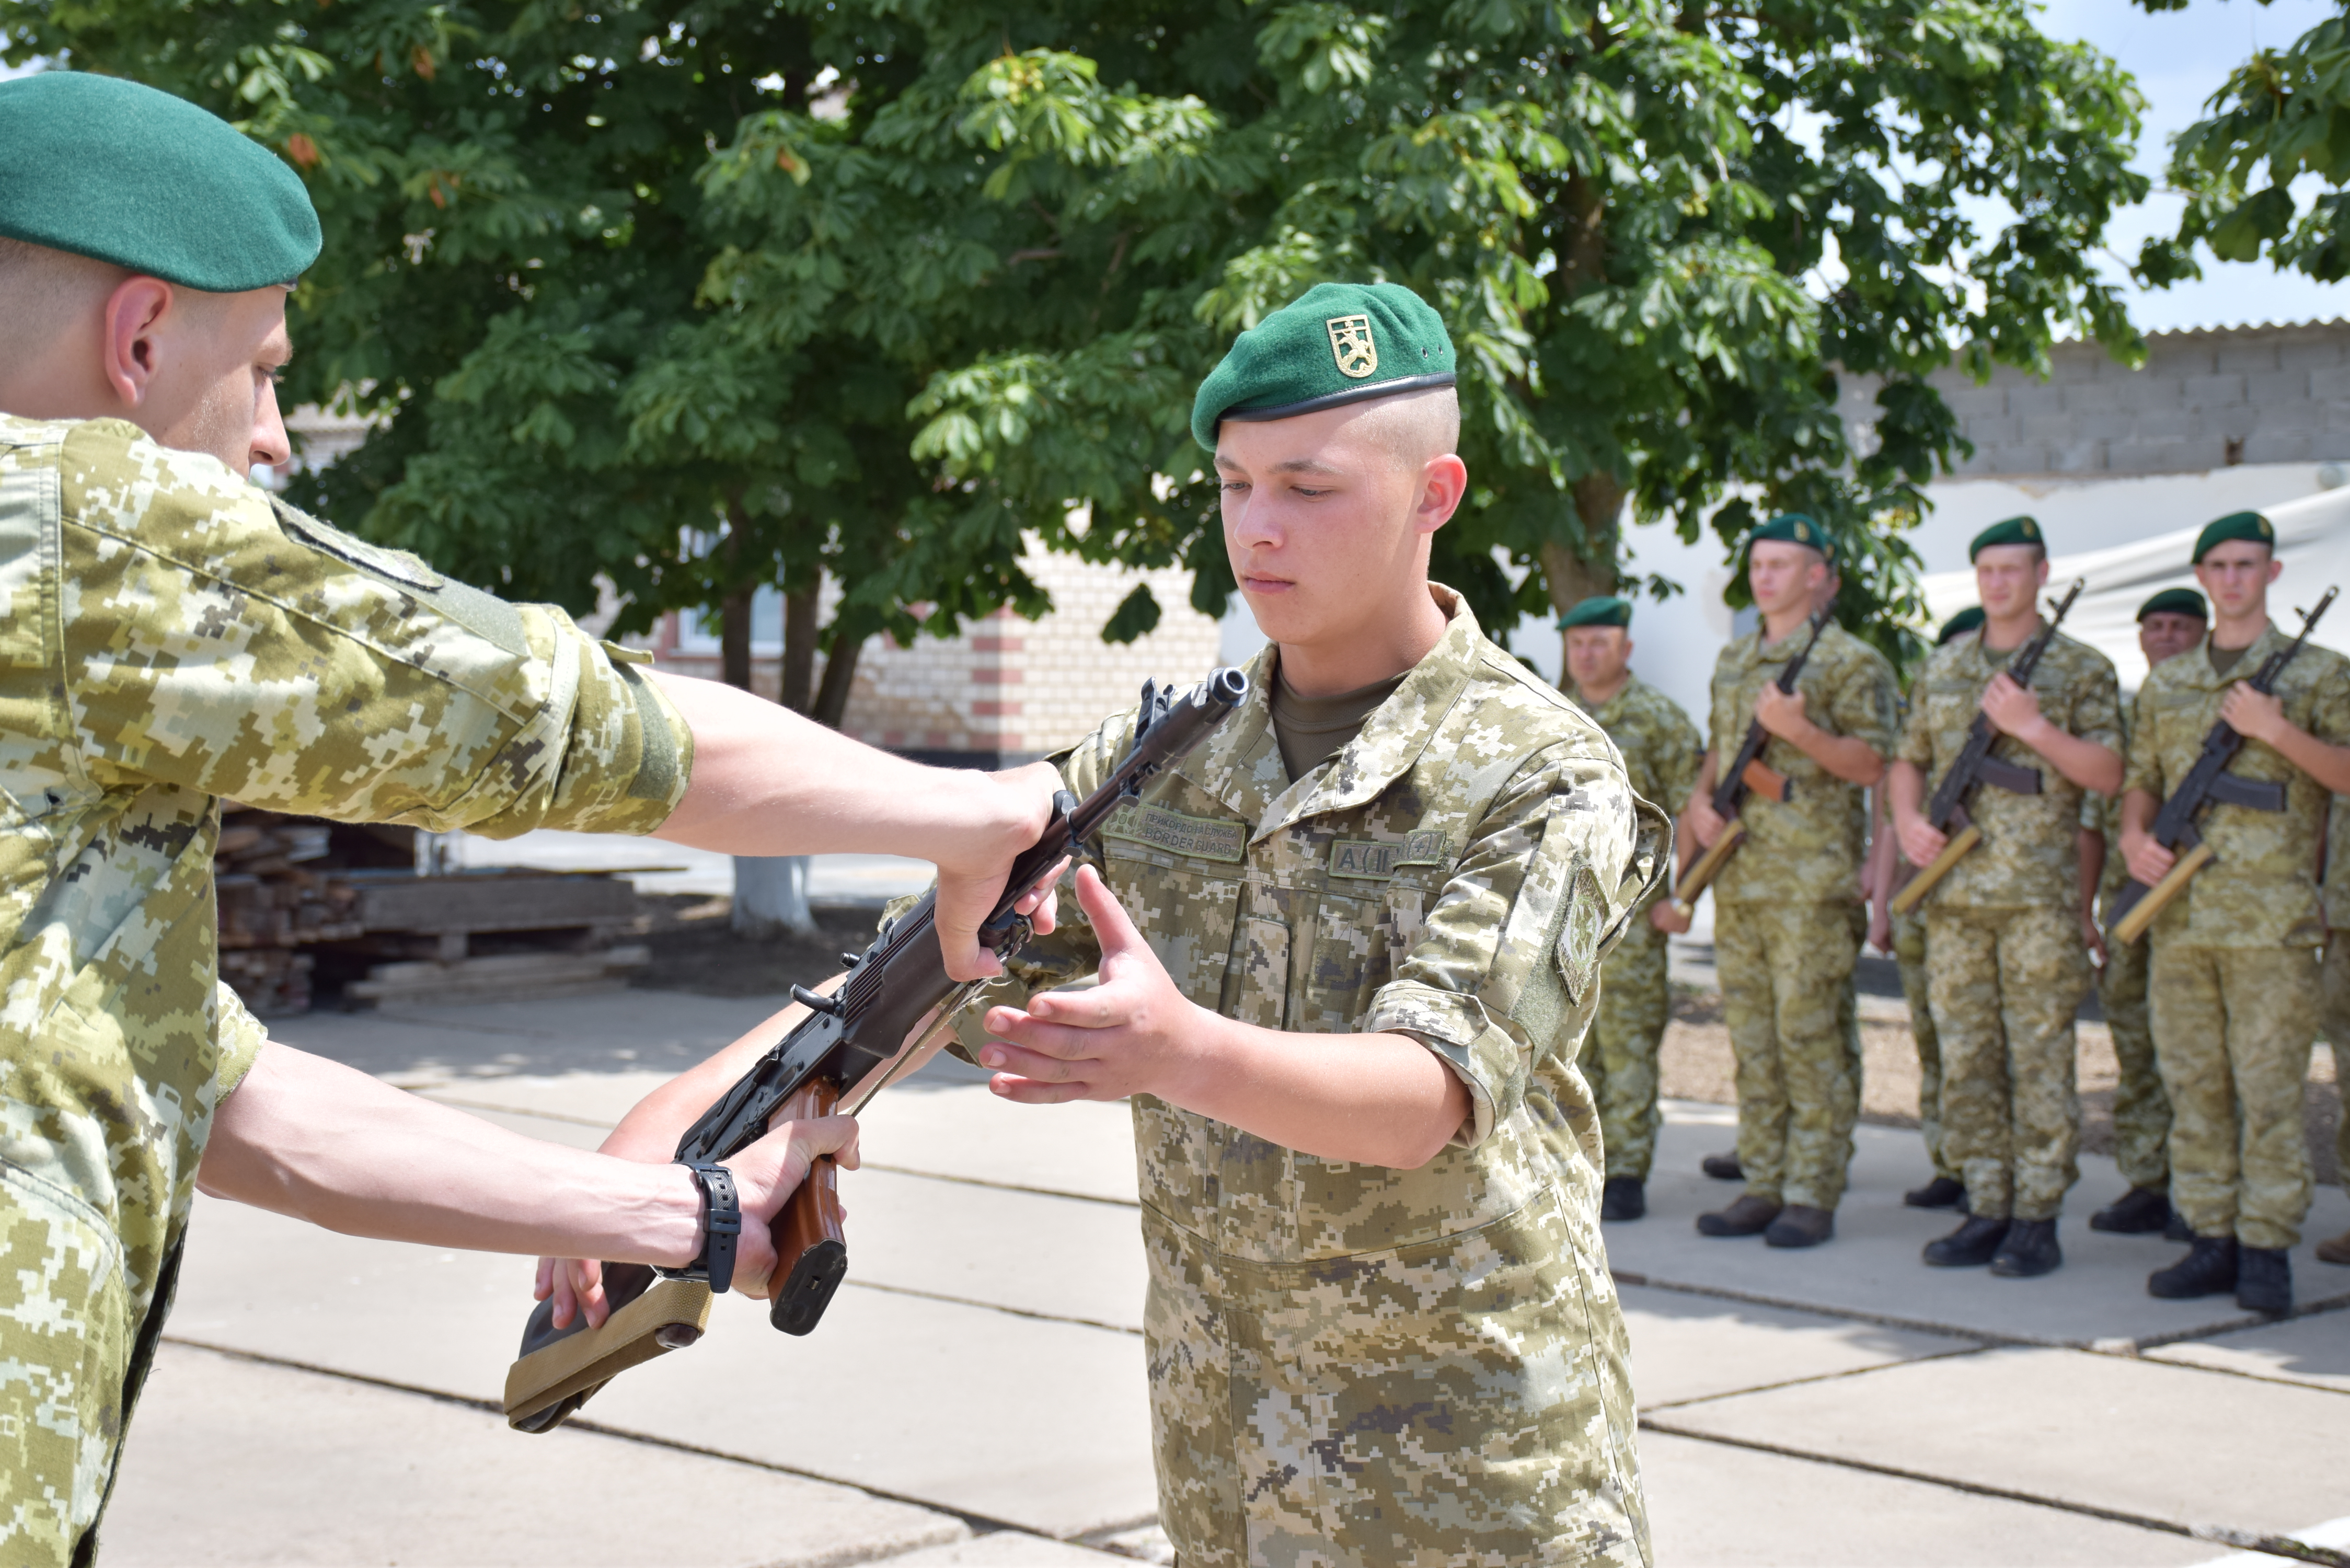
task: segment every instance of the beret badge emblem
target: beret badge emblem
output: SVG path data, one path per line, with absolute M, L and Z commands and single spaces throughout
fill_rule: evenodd
M 1336 365 L 1341 374 L 1352 379 L 1366 379 L 1376 372 L 1379 361 L 1372 335 L 1370 319 L 1367 315 L 1351 315 L 1328 319 L 1326 324 L 1330 339 Z

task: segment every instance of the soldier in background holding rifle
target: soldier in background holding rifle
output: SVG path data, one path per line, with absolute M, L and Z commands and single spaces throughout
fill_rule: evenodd
M 1894 737 L 1894 681 L 1883 659 L 1822 614 L 1808 639 L 1799 637 L 1830 574 L 1831 540 L 1812 518 L 1788 514 L 1756 528 L 1745 547 L 1748 577 L 1763 625 L 1722 651 L 1712 680 L 1711 739 L 1684 822 L 1709 853 L 1728 841 L 1735 855 L 1708 853 L 1676 891 L 1682 914 L 1704 885 L 1700 869 L 1715 867 L 1717 963 L 1736 1064 L 1740 1121 L 1738 1160 L 1746 1189 L 1728 1208 L 1699 1217 L 1702 1234 L 1728 1237 L 1762 1233 L 1771 1246 L 1809 1247 L 1829 1240 L 1846 1180 L 1859 1100 L 1858 1065 L 1843 1025 L 1842 1006 L 1866 924 L 1858 889 L 1866 815 L 1859 794 L 1880 779 Z M 1747 788 L 1733 826 L 1714 804 L 1732 738 L 1765 732 L 1755 757 L 1784 787 Z M 1800 654 L 1801 676 L 1783 691 L 1777 677 Z
M 1894 905 L 1900 910 L 1926 902 L 1929 999 L 1943 1063 L 1939 1106 L 1946 1155 L 1963 1175 L 1968 1215 L 1957 1230 L 1923 1249 L 1931 1266 L 1982 1266 L 2003 1277 L 2039 1277 L 2062 1265 L 2054 1219 L 2077 1173 L 2079 1123 L 2073 1017 L 2091 976 L 2082 927 L 2079 828 L 2084 790 L 2117 794 L 2124 764 L 2117 680 L 2108 659 L 2056 631 L 2080 585 L 2046 622 L 2033 602 L 2049 575 L 2043 541 L 2033 519 L 2018 516 L 1987 528 L 1970 545 L 1986 624 L 1936 651 L 1922 674 L 1889 788 L 1896 830 L 1909 861 L 1924 867 Z M 1927 769 L 1941 779 L 1929 812 L 1919 810 Z
M 2121 889 L 2109 940 L 2128 941 L 2151 924 L 2150 997 L 2158 1059 L 2172 1108 L 2171 1200 L 2195 1234 L 2189 1254 L 2148 1278 L 2150 1294 L 2176 1300 L 2233 1292 L 2244 1309 L 2279 1314 L 2292 1306 L 2289 1250 L 2296 1241 L 2314 1189 L 2303 1124 L 2303 1088 L 2320 1000 L 2317 954 L 2325 932 L 2314 877 L 2329 794 L 2350 792 L 2350 660 L 2285 636 L 2269 622 L 2266 590 L 2279 574 L 2271 524 L 2253 512 L 2218 519 L 2198 536 L 2194 566 L 2215 618 L 2201 656 L 2178 656 L 2155 669 L 2137 696 L 2122 809 L 2122 850 L 2137 887 Z M 2304 623 L 2303 639 L 2333 597 L 2331 589 Z

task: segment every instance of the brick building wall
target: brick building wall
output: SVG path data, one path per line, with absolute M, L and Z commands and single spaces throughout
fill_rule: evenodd
M 2094 342 L 2059 345 L 2051 352 L 2052 375 L 2044 381 L 2002 366 L 1981 387 L 1952 368 L 1931 378 L 1977 450 L 1951 474 L 1954 479 L 2023 476 L 2092 477 L 2194 472 L 2237 465 L 2336 461 L 2350 456 L 2350 321 L 2329 321 L 2149 334 L 2146 366 L 2127 370 Z M 1874 420 L 1877 378 L 1846 377 L 1842 387 L 1841 411 L 1861 440 Z

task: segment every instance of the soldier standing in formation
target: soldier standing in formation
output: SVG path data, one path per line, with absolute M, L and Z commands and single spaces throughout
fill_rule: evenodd
M 1911 864 L 1926 867 L 1940 856 L 1948 841 L 1921 814 L 1926 794 L 1958 758 L 1978 711 L 2002 732 L 1992 755 L 2041 774 L 2036 793 L 2013 793 L 1986 782 L 1965 807 L 1983 837 L 1926 897 L 1929 999 L 1942 1060 L 1939 1110 L 1946 1152 L 1966 1185 L 1967 1217 L 1956 1231 L 1926 1245 L 1924 1260 L 1934 1266 L 1983 1266 L 2001 1277 L 2040 1277 L 2061 1265 L 2055 1218 L 2077 1172 L 2074 1013 L 2091 976 L 2084 937 L 2080 828 L 2084 791 L 2117 794 L 2123 769 L 2118 685 L 2109 659 L 2060 633 L 2050 640 L 2027 688 L 2006 673 L 2011 655 L 2042 630 L 2037 598 L 2048 571 L 2044 542 L 2033 519 L 2018 516 L 1982 531 L 1970 545 L 1985 625 L 1938 649 L 1922 672 L 1889 789 L 1896 832 Z
M 1887 790 L 1872 792 L 1879 805 L 1877 830 L 1871 846 L 1872 943 L 1895 956 L 1919 1067 L 1919 1120 L 1932 1173 L 1928 1184 L 1904 1192 L 1904 1206 L 1930 1210 L 1958 1207 L 1966 1194 L 1955 1165 L 1946 1155 L 1940 1110 L 1942 1059 L 1931 1012 L 1928 982 L 1926 919 L 1922 909 L 1891 911 L 1890 901 L 1896 892 L 1897 845 L 1886 807 Z M 1970 606 L 1950 618 L 1936 636 L 1938 649 L 1983 625 L 1982 608 Z M 1902 701 L 1903 724 L 1907 726 L 1908 701 Z
M 1601 729 L 1483 636 L 1461 597 L 1427 580 L 1430 540 L 1465 494 L 1451 342 L 1436 313 L 1399 285 L 1321 285 L 1243 335 L 1196 395 L 1192 430 L 1222 477 L 1224 540 L 1240 590 L 1271 643 L 1251 666 L 1252 693 L 1206 743 L 1087 845 L 1074 912 L 957 1020 L 962 1049 L 998 1073 L 994 1091 L 1020 1103 L 1132 1099 L 1149 1277 L 1145 1325 L 1161 1521 L 1184 1564 L 1452 1561 L 1636 1564 L 1648 1560 L 1624 1329 L 1596 1223 L 1601 1176 L 1598 1117 L 1573 1062 L 1597 1002 L 1603 961 L 1666 873 L 1669 824 L 1636 793 Z M 756 1054 L 734 1047 L 624 1120 L 605 1148 L 651 1157 Z M 1130 743 L 1128 711 L 1056 759 L 1070 790 L 1090 792 Z M 1050 990 L 1095 974 L 1093 990 Z
M 2130 1189 L 2119 1199 L 2090 1216 L 2092 1229 L 2126 1234 L 2162 1232 L 2183 1243 L 2192 1238 L 2170 1207 L 2168 1148 L 2172 1113 L 2158 1069 L 2147 993 L 2149 944 L 2111 942 L 2093 928 L 2093 950 L 2103 959 L 2098 980 L 2100 1003 L 2114 1044 L 2119 1075 L 2113 1112 L 2117 1167 Z M 2208 627 L 2208 611 L 2201 595 L 2193 589 L 2173 587 L 2151 596 L 2137 612 L 2138 641 L 2150 670 L 2172 657 L 2199 649 Z M 2099 856 L 2100 924 L 2129 872 L 2119 851 L 2120 798 L 2115 794 L 2094 802 Z
M 55 71 L 0 85 L 0 739 L 7 780 L 0 806 L 0 1117 L 9 1129 L 0 1191 L 0 1557 L 11 1564 L 90 1562 L 125 1431 L 170 1307 L 195 1188 L 360 1234 L 491 1251 L 573 1251 L 676 1268 L 713 1266 L 708 1222 L 726 1187 L 673 1164 L 633 1165 L 521 1137 L 275 1042 L 218 980 L 213 862 L 223 794 L 286 812 L 508 835 L 540 826 L 660 836 L 730 853 L 770 855 L 854 848 L 932 857 L 954 884 L 948 961 L 967 974 L 996 972 L 972 939 L 1012 862 L 1047 820 L 1047 777 L 992 780 L 914 767 L 714 683 L 656 677 L 553 607 L 510 605 L 309 519 L 248 483 L 247 469 L 290 456 L 276 399 L 288 286 L 319 254 L 320 228 L 298 176 L 225 123 L 171 96 L 113 78 Z M 854 1163 L 851 1120 L 787 1123 L 733 1161 L 742 1278 L 764 1282 L 775 1259 L 765 1226 L 820 1152 Z
M 2157 1056 L 2171 1107 L 2170 1199 L 2194 1233 L 2189 1254 L 2148 1279 L 2154 1296 L 2189 1299 L 2231 1291 L 2245 1310 L 2279 1314 L 2292 1305 L 2289 1250 L 2298 1240 L 2314 1187 L 2303 1121 L 2303 1085 L 2320 1006 L 2319 956 L 2326 928 L 2314 876 L 2330 795 L 2350 789 L 2350 661 L 2323 647 L 2306 646 L 2265 696 L 2244 680 L 2291 640 L 2269 620 L 2266 594 L 2282 567 L 2273 557 L 2273 528 L 2257 513 L 2239 513 L 2214 522 L 2199 534 L 2192 559 L 2214 617 L 2203 650 L 2157 665 L 2137 698 L 2122 810 L 2121 848 L 2133 877 L 2152 888 L 2178 858 L 2148 834 L 2155 814 L 2195 763 L 2212 723 L 2224 718 L 2246 741 L 2229 770 L 2241 779 L 2282 784 L 2285 805 L 2274 813 L 2230 803 L 2213 804 L 2198 826 L 2216 856 L 2153 922 L 2149 990 Z
M 2323 1033 L 2330 1046 L 2340 1102 L 2334 1149 L 2338 1179 L 2350 1192 L 2350 796 L 2336 795 L 2331 804 L 2324 901 L 2329 929 L 2321 980 Z M 2350 1267 L 2350 1231 L 2319 1242 L 2314 1250 L 2319 1262 Z
M 1814 520 L 1788 514 L 1755 528 L 1744 547 L 1747 576 L 1763 625 L 1722 651 L 1711 680 L 1711 745 L 1686 808 L 1685 824 L 1701 846 L 1711 846 L 1727 826 L 1711 805 L 1718 772 L 1734 755 L 1752 721 L 1773 736 L 1761 760 L 1791 781 L 1792 797 L 1781 802 L 1750 792 L 1740 812 L 1747 835 L 1713 884 L 1717 964 L 1736 1064 L 1740 1125 L 1736 1162 L 1746 1189 L 1725 1209 L 1700 1216 L 1700 1232 L 1723 1238 L 1762 1233 L 1773 1247 L 1809 1247 L 1829 1240 L 1846 1179 L 1859 1101 L 1859 1069 L 1848 993 L 1866 919 L 1859 897 L 1867 812 L 1862 793 L 1879 780 L 1894 743 L 1895 680 L 1883 658 L 1830 620 L 1820 633 L 1793 694 L 1780 692 L 1774 680 L 1809 635 L 1805 626 L 1830 577 L 1833 544 Z
M 1645 1182 L 1652 1167 L 1659 1120 L 1659 1049 L 1669 1015 L 1667 935 L 1686 929 L 1661 885 L 1605 965 L 1600 1005 L 1578 1061 L 1597 1101 L 1607 1164 L 1600 1219 L 1610 1221 L 1638 1220 L 1645 1214 Z M 1679 704 L 1630 671 L 1632 603 L 1618 597 L 1594 597 L 1574 606 L 1560 618 L 1568 672 L 1577 701 L 1606 732 L 1622 754 L 1634 790 L 1642 799 L 1669 805 L 1689 797 L 1704 742 Z

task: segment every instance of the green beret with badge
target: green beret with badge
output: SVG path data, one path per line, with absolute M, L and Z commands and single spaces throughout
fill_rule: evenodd
M 2136 620 L 2141 623 L 2155 614 L 2178 614 L 2202 620 L 2210 619 L 2206 600 L 2198 590 L 2183 587 L 2174 587 L 2160 591 L 2149 597 L 2137 611 Z
M 1556 626 L 1562 630 L 1591 626 L 1621 628 L 1628 627 L 1632 614 L 1632 604 L 1627 599 L 1613 596 L 1594 596 L 1578 602 L 1560 617 Z
M 119 78 L 76 71 L 52 70 L 0 84 L 0 236 L 99 260 L 205 293 L 235 293 L 293 283 L 317 258 L 323 243 L 319 223 L 302 180 L 283 161 L 213 114 L 168 93 Z
M 1783 542 L 1799 545 L 1818 552 L 1825 559 L 1833 563 L 1835 556 L 1835 543 L 1826 532 L 1814 519 L 1800 513 L 1789 513 L 1775 516 L 1753 529 L 1747 538 L 1747 548 L 1759 542 Z
M 2220 544 L 2237 541 L 2251 542 L 2274 550 L 2274 532 L 2272 524 L 2259 512 L 2244 511 L 2225 515 L 2209 524 L 2198 536 L 2191 559 L 2193 564 L 2199 565 L 2208 552 Z
M 2028 515 L 2018 515 L 1995 524 L 1979 533 L 1970 544 L 1969 559 L 1971 564 L 1984 548 L 2012 545 L 2038 546 L 2045 553 L 2044 540 L 2036 520 Z
M 1980 606 L 1965 607 L 1950 617 L 1942 626 L 1937 635 L 1936 641 L 1938 646 L 1947 645 L 1957 638 L 1980 628 L 1985 621 L 1985 613 Z
M 1261 421 L 1284 419 L 1363 400 L 1456 384 L 1456 353 L 1440 317 L 1411 290 L 1390 282 L 1369 285 L 1321 284 L 1240 335 L 1223 359 L 1199 387 L 1192 413 L 1192 431 L 1200 445 L 1212 451 L 1222 421 Z

